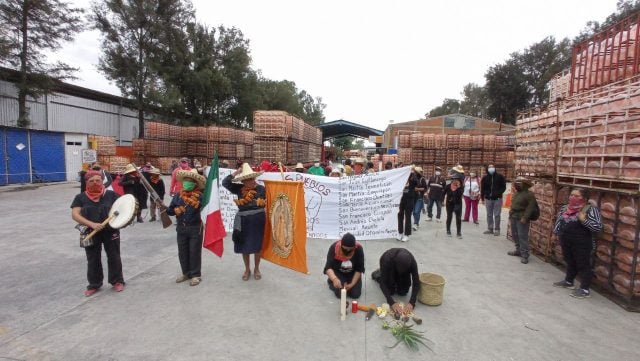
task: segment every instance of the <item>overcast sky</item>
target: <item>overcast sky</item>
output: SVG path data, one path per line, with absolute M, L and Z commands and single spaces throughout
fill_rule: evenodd
M 615 10 L 616 0 L 453 0 L 445 1 L 411 0 L 380 1 L 374 0 L 224 0 L 193 0 L 198 21 L 214 26 L 221 25 L 238 27 L 249 40 L 254 69 L 260 70 L 265 77 L 276 80 L 289 79 L 314 96 L 319 96 L 327 106 L 325 110 L 326 122 L 343 119 L 384 130 L 391 120 L 399 122 L 423 118 L 424 114 L 447 98 L 459 98 L 463 86 L 470 82 L 484 84 L 484 74 L 490 66 L 503 62 L 512 52 L 524 49 L 550 35 L 558 39 L 576 36 L 589 20 L 602 21 Z M 99 33 L 85 32 L 78 35 L 75 42 L 64 47 L 55 57 L 79 68 L 77 85 L 118 95 L 120 91 L 96 70 L 99 54 Z M 90 0 L 71 0 L 75 5 L 88 8 Z

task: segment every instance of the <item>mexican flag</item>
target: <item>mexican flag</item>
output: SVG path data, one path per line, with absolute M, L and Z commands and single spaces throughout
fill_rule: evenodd
M 207 176 L 206 186 L 203 197 L 203 203 L 201 211 L 201 218 L 204 226 L 203 239 L 203 247 L 208 249 L 221 258 L 223 251 L 223 239 L 226 235 L 221 215 L 220 207 L 219 188 L 219 175 L 218 156 L 216 152 Z

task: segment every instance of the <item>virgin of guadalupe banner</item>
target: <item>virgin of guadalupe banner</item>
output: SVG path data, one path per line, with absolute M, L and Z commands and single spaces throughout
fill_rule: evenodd
M 338 239 L 346 232 L 352 233 L 359 241 L 397 237 L 397 213 L 404 186 L 410 174 L 410 166 L 368 174 L 337 178 L 290 172 L 285 172 L 284 176 L 286 180 L 303 182 L 304 206 L 306 215 L 307 238 Z M 233 202 L 234 196 L 222 187 L 220 193 L 221 212 L 226 229 L 232 229 L 234 216 L 238 208 Z M 258 178 L 258 182 L 269 180 L 282 180 L 282 173 L 265 173 Z M 233 169 L 220 169 L 220 179 L 233 172 Z
M 266 219 L 262 250 L 262 258 L 281 266 L 307 274 L 306 241 L 307 236 L 305 204 L 305 192 L 301 181 L 278 181 L 264 179 L 266 191 Z

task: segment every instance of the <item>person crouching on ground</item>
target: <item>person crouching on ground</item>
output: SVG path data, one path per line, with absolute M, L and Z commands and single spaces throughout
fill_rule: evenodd
M 380 259 L 380 268 L 372 273 L 372 279 L 380 284 L 380 287 L 388 303 L 395 314 L 408 314 L 412 312 L 415 307 L 417 296 L 420 289 L 420 284 L 417 263 L 413 255 L 407 249 L 401 248 L 393 248 L 384 252 Z M 403 308 L 394 299 L 392 295 L 397 294 L 404 297 L 408 292 L 411 287 L 411 293 L 409 301 Z
M 509 213 L 509 217 L 512 237 L 515 243 L 516 250 L 507 253 L 511 256 L 520 257 L 523 264 L 527 264 L 529 257 L 529 234 L 530 220 L 537 206 L 535 195 L 528 190 L 532 185 L 531 181 L 523 177 L 519 177 L 514 181 L 514 186 L 516 193 L 513 197 Z
M 352 298 L 359 298 L 361 294 L 362 284 L 361 277 L 365 270 L 364 264 L 364 254 L 363 249 L 360 244 L 356 242 L 355 238 L 351 233 L 346 233 L 342 238 L 331 245 L 328 252 L 324 272 L 328 276 L 327 283 L 337 298 L 340 298 L 340 293 L 342 288 L 346 289 L 348 296 Z
M 176 228 L 179 260 L 182 273 L 176 280 L 176 284 L 189 280 L 191 286 L 197 286 L 201 281 L 202 228 L 201 217 L 201 208 L 203 197 L 202 191 L 205 187 L 206 180 L 204 176 L 200 175 L 195 169 L 187 170 L 179 169 L 176 174 L 176 181 L 181 183 L 181 189 L 173 198 L 167 209 L 167 215 L 176 216 L 177 223 Z
M 265 213 L 266 199 L 266 191 L 264 186 L 257 184 L 256 180 L 263 172 L 254 172 L 248 163 L 243 163 L 241 167 L 234 172 L 223 179 L 222 184 L 225 188 L 239 198 L 234 201 L 238 207 L 238 211 L 235 217 L 232 238 L 234 245 L 234 252 L 242 254 L 245 270 L 241 280 L 248 281 L 251 275 L 250 262 L 250 255 L 254 253 L 254 280 L 261 280 L 261 273 L 259 267 L 261 258 L 260 254 L 262 246 L 265 223 L 266 217 Z M 242 184 L 232 183 L 233 182 L 242 182 Z
M 73 220 L 94 230 L 100 230 L 92 238 L 93 244 L 84 248 L 87 260 L 87 279 L 89 283 L 84 294 L 88 297 L 96 293 L 102 285 L 104 277 L 101 260 L 101 251 L 104 246 L 108 264 L 108 280 L 116 292 L 120 292 L 124 289 L 125 283 L 123 278 L 122 265 L 120 254 L 120 233 L 118 229 L 113 229 L 108 225 L 103 226 L 101 223 L 108 218 L 109 212 L 118 196 L 115 192 L 105 189 L 101 172 L 94 170 L 90 170 L 85 173 L 86 190 L 75 197 L 71 205 Z
M 554 229 L 554 233 L 558 235 L 562 249 L 563 257 L 567 266 L 565 279 L 554 283 L 553 286 L 574 289 L 574 278 L 579 274 L 581 282 L 580 287 L 574 290 L 570 295 L 576 298 L 590 297 L 590 286 L 593 275 L 591 264 L 591 256 L 594 245 L 593 235 L 601 231 L 603 226 L 599 209 L 589 204 L 587 191 L 577 187 L 570 194 L 568 204 L 562 207 L 557 217 Z

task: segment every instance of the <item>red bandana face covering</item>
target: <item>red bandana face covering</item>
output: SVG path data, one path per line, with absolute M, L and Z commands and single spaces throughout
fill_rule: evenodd
M 97 202 L 99 201 L 105 190 L 104 186 L 101 182 L 100 184 L 94 184 L 87 186 L 85 193 L 92 201 Z
M 565 219 L 570 217 L 574 215 L 579 212 L 586 203 L 586 200 L 581 198 L 570 196 L 569 199 L 568 206 L 564 214 Z

